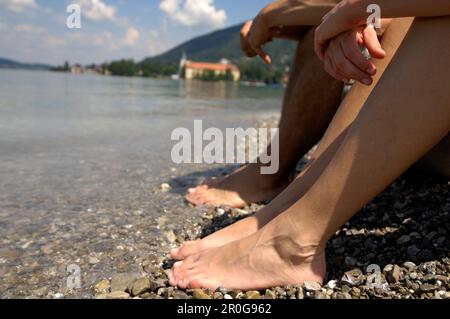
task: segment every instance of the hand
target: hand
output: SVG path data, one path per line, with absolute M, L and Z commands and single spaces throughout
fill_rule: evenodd
M 321 25 L 316 28 L 315 35 L 315 51 L 319 58 L 324 61 L 326 50 L 330 40 L 342 33 L 350 30 L 358 26 L 364 25 L 366 21 L 360 19 L 353 13 L 361 11 L 357 5 L 362 1 L 358 0 L 343 0 L 332 9 L 328 14 L 323 17 Z
M 271 60 L 270 56 L 266 53 L 262 47 L 267 43 L 272 41 L 273 37 L 277 34 L 277 30 L 271 29 L 266 26 L 261 16 L 258 16 L 255 20 L 246 22 L 243 27 L 240 34 L 241 38 L 241 45 L 242 49 L 248 57 L 254 57 L 259 55 L 266 64 L 270 64 Z
M 338 80 L 347 82 L 351 79 L 357 80 L 366 85 L 371 85 L 373 82 L 372 76 L 376 75 L 376 68 L 373 62 L 365 58 L 361 51 L 360 47 L 365 46 L 373 58 L 381 59 L 385 57 L 386 53 L 382 48 L 375 30 L 372 26 L 359 27 L 341 34 L 331 40 L 328 47 L 325 52 L 324 57 L 324 61 L 325 71 Z

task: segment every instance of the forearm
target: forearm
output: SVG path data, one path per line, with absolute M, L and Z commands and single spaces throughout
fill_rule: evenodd
M 368 17 L 367 8 L 372 4 L 376 4 L 380 7 L 382 18 L 420 17 L 430 17 L 450 15 L 450 0 L 372 0 L 347 0 L 349 5 L 348 7 L 351 18 L 363 21 Z
M 340 1 L 338 0 L 278 0 L 268 5 L 261 11 L 260 16 L 264 19 L 266 24 L 271 28 L 285 27 L 288 30 L 292 30 L 292 27 L 316 26 L 320 24 L 323 17 L 325 15 Z

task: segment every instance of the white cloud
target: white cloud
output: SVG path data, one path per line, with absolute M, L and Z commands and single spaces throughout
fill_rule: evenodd
M 125 36 L 122 42 L 123 45 L 126 46 L 131 46 L 135 45 L 138 41 L 140 37 L 140 32 L 136 29 L 132 27 L 129 27 Z
M 171 20 L 184 26 L 188 26 L 205 25 L 215 27 L 223 27 L 227 19 L 227 15 L 224 10 L 220 10 L 215 7 L 214 0 L 161 0 L 160 5 L 160 9 L 168 15 Z
M 5 7 L 9 10 L 15 12 L 21 12 L 28 9 L 33 9 L 37 7 L 37 4 L 35 0 L 0 0 L 0 5 L 1 7 Z
M 116 19 L 117 8 L 115 6 L 106 4 L 101 0 L 78 0 L 77 2 L 81 7 L 83 16 L 90 20 L 95 21 L 108 20 L 112 21 Z
M 19 32 L 35 34 L 43 34 L 48 33 L 48 30 L 45 28 L 40 26 L 28 24 L 19 24 L 14 27 L 14 28 L 15 31 Z

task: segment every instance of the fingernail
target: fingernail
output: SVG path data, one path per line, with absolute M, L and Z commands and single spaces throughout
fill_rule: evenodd
M 370 67 L 365 71 L 368 73 L 372 75 L 374 75 L 376 73 L 376 69 L 375 68 L 371 66 L 372 67 Z
M 178 268 L 182 266 L 183 262 L 181 260 L 180 262 L 176 262 L 174 265 L 175 268 Z
M 177 255 L 179 251 L 179 248 L 174 248 L 176 249 L 171 250 L 171 254 L 173 255 Z
M 365 80 L 364 78 L 361 82 L 366 85 L 371 85 L 372 84 L 372 80 L 370 79 L 365 78 Z

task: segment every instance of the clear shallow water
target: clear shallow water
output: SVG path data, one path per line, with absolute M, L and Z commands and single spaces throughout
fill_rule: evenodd
M 94 254 L 102 261 L 87 273 L 100 275 L 124 258 L 111 257 L 110 252 L 118 242 L 148 243 L 157 234 L 151 230 L 158 218 L 164 213 L 171 219 L 186 213 L 182 198 L 184 188 L 206 174 L 201 173 L 215 167 L 200 165 L 175 166 L 169 157 L 173 144 L 170 139 L 171 131 L 177 127 L 193 128 L 193 120 L 202 119 L 205 127 L 227 127 L 252 126 L 258 120 L 279 111 L 283 91 L 275 88 L 250 88 L 232 84 L 108 77 L 8 70 L 0 70 L 0 276 L 6 278 L 0 288 L 4 296 L 28 296 L 30 291 L 50 284 L 49 274 L 41 278 L 43 270 L 53 269 L 52 275 L 62 279 L 61 269 L 72 260 L 83 263 L 83 259 Z M 175 190 L 170 193 L 157 192 L 161 183 L 175 181 Z M 125 226 L 136 229 L 133 234 L 145 232 L 145 237 L 137 237 L 118 231 Z M 142 254 L 152 247 L 143 245 Z M 60 283 L 52 292 L 62 288 Z M 112 236 L 116 231 L 123 236 Z

